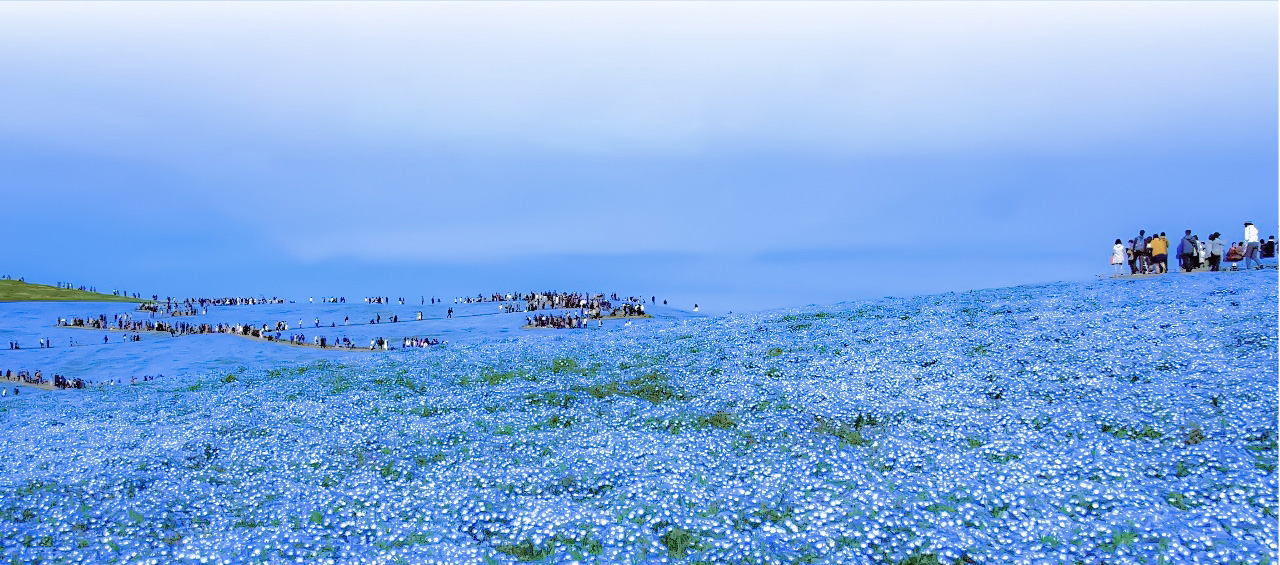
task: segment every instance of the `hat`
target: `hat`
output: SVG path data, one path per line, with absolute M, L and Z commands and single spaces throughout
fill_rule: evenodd
M 1247 221 L 1243 224 L 1246 225 L 1252 225 L 1252 222 Z

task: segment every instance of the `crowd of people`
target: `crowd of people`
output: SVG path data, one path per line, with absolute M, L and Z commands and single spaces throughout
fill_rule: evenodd
M 88 292 L 97 292 L 95 287 L 91 285 L 77 285 L 73 283 L 65 282 L 56 282 L 56 287 L 60 289 L 85 291 Z
M 619 307 L 610 309 L 606 317 L 599 308 L 581 308 L 575 313 L 571 312 L 559 315 L 553 314 L 540 314 L 526 317 L 526 328 L 543 328 L 568 329 L 587 328 L 590 320 L 597 320 L 597 326 L 603 325 L 603 318 L 646 317 L 645 305 L 641 303 L 624 303 Z
M 8 381 L 31 385 L 43 385 L 47 383 L 39 369 L 32 372 L 22 370 L 15 372 L 11 370 L 5 370 L 3 373 L 3 378 Z M 55 375 L 55 378 L 62 378 L 58 375 Z
M 441 344 L 439 340 L 434 338 L 433 338 L 406 337 L 403 341 L 403 348 L 423 348 Z
M 258 324 L 199 324 L 195 323 L 149 320 L 134 320 L 128 314 L 115 316 L 109 321 L 105 315 L 91 318 L 58 318 L 58 326 L 138 332 L 143 331 L 169 333 L 171 337 L 208 334 L 224 334 L 263 339 L 269 341 L 287 342 L 292 345 L 313 346 L 323 348 L 335 348 L 356 349 L 358 344 L 345 337 L 332 340 L 324 336 L 312 336 L 309 340 L 304 333 L 284 334 L 292 328 L 286 321 Z M 370 345 L 370 349 L 389 349 L 387 339 L 377 338 Z M 416 348 L 439 344 L 438 340 L 422 338 Z M 376 315 L 369 324 L 383 323 L 382 315 Z M 126 336 L 126 341 L 138 341 L 141 335 Z M 396 314 L 385 321 L 391 323 L 400 321 Z M 305 325 L 302 319 L 294 328 L 299 330 Z M 317 317 L 314 323 L 315 328 L 323 328 Z M 11 342 L 10 349 L 17 349 L 16 342 Z M 330 328 L 336 327 L 336 323 L 330 323 Z M 109 339 L 104 335 L 104 344 Z M 349 319 L 343 321 L 346 326 Z
M 188 316 L 202 314 L 207 314 L 208 307 L 215 306 L 260 305 L 273 304 L 285 304 L 289 302 L 285 299 L 276 297 L 269 298 L 261 297 L 231 297 L 209 298 L 197 297 L 182 299 L 167 297 L 162 301 L 154 294 L 152 300 L 144 303 L 138 307 L 138 311 L 147 311 L 154 314 L 161 313 L 171 316 Z
M 1275 235 L 1266 240 L 1260 240 L 1257 229 L 1251 222 L 1245 222 L 1244 227 L 1243 241 L 1233 242 L 1229 246 L 1223 241 L 1221 233 L 1215 232 L 1203 240 L 1188 229 L 1174 247 L 1164 232 L 1148 234 L 1142 229 L 1136 238 L 1125 241 L 1117 238 L 1113 246 L 1110 262 L 1118 275 L 1127 264 L 1130 275 L 1147 274 L 1163 274 L 1169 271 L 1168 259 L 1171 254 L 1177 261 L 1178 267 L 1185 273 L 1206 267 L 1210 271 L 1220 271 L 1222 262 L 1230 263 L 1230 270 L 1238 270 L 1238 263 L 1243 262 L 1245 268 L 1262 269 L 1261 258 L 1274 258 L 1276 253 Z
M 584 316 L 577 315 L 571 314 L 555 315 L 542 314 L 526 317 L 526 328 L 578 329 L 576 328 L 588 328 L 589 318 Z M 597 325 L 602 325 L 602 321 L 597 320 Z
M 124 383 L 123 379 L 114 379 L 98 382 L 77 377 L 71 378 L 56 373 L 47 381 L 40 370 L 31 371 L 21 370 L 17 371 L 9 370 L 0 371 L 0 380 L 32 386 L 42 387 L 51 386 L 56 389 L 62 390 L 73 389 L 83 389 L 96 384 L 107 385 L 116 385 Z M 145 375 L 140 379 L 144 382 L 150 382 L 163 375 Z M 7 387 L 0 387 L 0 396 L 9 396 Z M 131 377 L 128 384 L 134 384 L 138 383 L 138 377 Z M 15 396 L 19 394 L 19 388 L 15 386 L 12 392 Z
M 139 331 L 168 331 L 168 329 L 158 329 L 174 327 L 174 324 L 149 320 L 134 320 L 130 314 L 115 314 L 109 321 L 104 313 L 95 317 L 81 318 L 58 318 L 56 326 L 106 330 Z
M 55 373 L 52 377 L 51 383 L 45 379 L 40 370 L 36 370 L 33 372 L 22 370 L 15 372 L 11 370 L 5 370 L 0 376 L 10 382 L 14 382 L 36 386 L 42 386 L 50 383 L 54 388 L 62 390 L 74 388 L 75 389 L 84 389 L 87 385 L 86 381 L 79 378 L 69 378 Z M 14 395 L 18 394 L 18 390 L 15 386 Z

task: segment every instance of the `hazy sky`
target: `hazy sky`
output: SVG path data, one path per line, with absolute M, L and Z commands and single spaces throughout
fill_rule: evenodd
M 599 289 L 663 295 L 733 309 L 1089 277 L 1105 270 L 1110 243 L 1140 229 L 1240 236 L 1242 221 L 1253 220 L 1266 236 L 1277 232 L 1278 15 L 1276 2 L 947 2 L 449 2 L 0 3 L 0 214 L 9 237 L 0 252 L 0 273 L 44 281 L 65 280 L 165 294 L 455 294 L 534 288 Z

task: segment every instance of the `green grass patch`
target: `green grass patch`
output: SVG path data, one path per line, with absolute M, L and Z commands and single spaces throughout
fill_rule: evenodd
M 680 559 L 684 557 L 686 553 L 695 547 L 701 538 L 694 532 L 676 526 L 661 536 L 660 540 L 668 550 L 668 556 L 673 559 Z
M 526 394 L 523 398 L 529 406 L 543 406 L 566 409 L 571 408 L 578 398 L 573 395 L 552 391 L 546 391 L 546 392 Z
M 494 370 L 490 370 L 481 375 L 481 379 L 488 384 L 493 386 L 500 385 L 522 375 L 522 372 L 512 371 L 501 372 Z
M 1184 511 L 1192 509 L 1192 505 L 1188 504 L 1188 500 L 1182 493 L 1176 492 L 1173 492 L 1166 494 L 1165 498 L 1169 505 Z
M 873 427 L 880 424 L 874 415 L 866 415 L 859 413 L 852 422 L 846 422 L 839 420 L 818 418 L 819 426 L 815 431 L 820 434 L 830 435 L 839 438 L 842 446 L 862 446 L 872 444 L 871 440 L 864 437 L 862 431 L 866 428 Z
M 566 416 L 562 416 L 558 414 L 554 414 L 545 420 L 535 423 L 529 427 L 529 431 L 538 431 L 552 429 L 570 428 L 575 422 L 572 418 Z
M 509 555 L 522 562 L 526 562 L 541 561 L 551 556 L 554 552 L 554 542 L 549 542 L 543 545 L 535 545 L 528 539 L 516 544 L 500 544 L 493 546 L 497 551 Z
M 600 366 L 598 363 L 590 366 L 581 366 L 576 359 L 566 357 L 553 359 L 549 369 L 552 374 L 575 374 L 583 376 L 592 376 L 598 373 Z
M 1111 553 L 1115 552 L 1118 547 L 1125 546 L 1132 546 L 1137 538 L 1137 533 L 1130 531 L 1121 531 L 1113 534 L 1111 540 L 1107 542 L 1103 542 L 1099 544 L 1099 548 Z
M 665 430 L 673 435 L 676 435 L 687 429 L 692 430 L 703 430 L 707 428 L 713 428 L 721 430 L 729 430 L 737 427 L 738 423 L 735 416 L 730 412 L 718 411 L 709 415 L 693 416 L 685 415 L 670 419 L 649 418 L 646 423 L 656 429 Z
M 624 382 L 612 381 L 605 383 L 598 383 L 587 386 L 577 385 L 570 389 L 575 392 L 584 392 L 596 399 L 604 399 L 615 396 L 628 396 L 647 400 L 654 404 L 658 404 L 670 400 L 686 401 L 690 396 L 686 391 L 670 384 L 667 376 L 654 372 L 628 379 Z
M 994 463 L 1003 464 L 1018 460 L 1022 457 L 1015 453 L 998 454 L 994 453 L 989 453 L 985 455 L 986 460 Z
M 1164 435 L 1149 425 L 1144 425 L 1141 431 L 1135 428 L 1125 427 L 1114 427 L 1108 424 L 1103 424 L 1099 429 L 1104 433 L 1108 433 L 1119 439 L 1159 439 Z
M 101 293 L 59 288 L 55 286 L 22 282 L 15 280 L 0 280 L 0 302 L 39 301 L 73 301 L 118 302 L 140 303 L 146 301 L 129 297 L 110 295 Z

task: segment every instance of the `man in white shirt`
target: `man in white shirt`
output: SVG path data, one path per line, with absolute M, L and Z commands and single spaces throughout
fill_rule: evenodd
M 1259 241 L 1257 228 L 1250 222 L 1244 222 L 1244 239 L 1246 246 L 1244 261 L 1246 269 L 1249 268 L 1250 262 L 1254 263 L 1256 269 L 1261 269 L 1262 265 L 1259 259 Z

